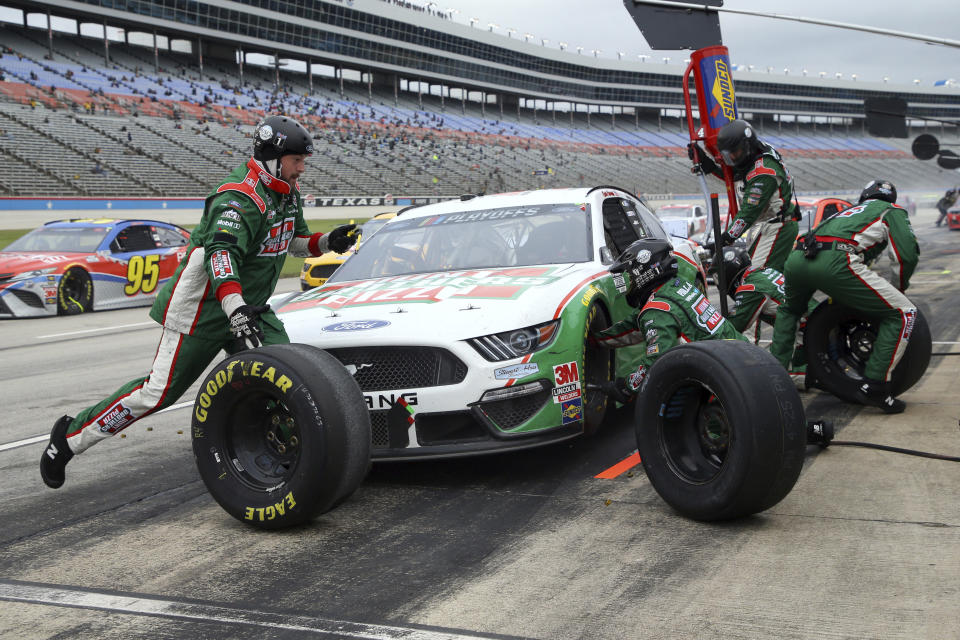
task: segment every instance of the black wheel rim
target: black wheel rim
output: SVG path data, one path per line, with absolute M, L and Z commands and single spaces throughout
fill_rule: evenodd
M 692 484 L 701 484 L 709 482 L 720 474 L 735 434 L 721 402 L 709 388 L 699 381 L 687 380 L 679 384 L 666 394 L 666 401 L 661 404 L 658 419 L 659 444 L 664 458 L 674 474 Z
M 876 333 L 873 323 L 862 320 L 850 320 L 839 324 L 829 333 L 828 338 L 827 352 L 832 360 L 836 362 L 840 368 L 848 377 L 859 380 L 863 377 L 863 372 L 873 349 Z
M 299 462 L 302 445 L 302 436 L 296 417 L 283 403 L 268 393 L 249 392 L 244 399 L 234 406 L 227 424 L 225 450 L 228 456 L 227 466 L 242 483 L 256 490 L 269 490 L 289 480 L 293 475 Z
M 61 294 L 61 298 L 67 303 L 82 310 L 85 294 L 85 279 L 79 275 L 74 271 L 68 271 L 62 276 L 60 284 Z

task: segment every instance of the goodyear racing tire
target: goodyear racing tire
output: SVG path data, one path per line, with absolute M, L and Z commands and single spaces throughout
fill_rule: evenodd
M 583 396 L 583 424 L 584 434 L 591 435 L 597 432 L 603 423 L 610 402 L 607 395 L 599 390 L 586 390 L 594 385 L 598 386 L 612 379 L 614 374 L 614 351 L 590 343 L 588 338 L 592 333 L 601 331 L 611 326 L 606 314 L 600 305 L 593 303 L 587 311 L 583 344 L 584 387 Z
M 236 519 L 260 528 L 275 529 L 301 524 L 341 503 L 357 489 L 370 466 L 370 419 L 360 388 L 340 362 L 322 349 L 300 344 L 268 346 L 238 353 L 220 362 L 203 381 L 195 402 L 192 423 L 193 450 L 200 476 L 215 500 Z
M 636 401 L 635 426 L 638 449 L 645 472 L 657 493 L 680 514 L 699 521 L 728 520 L 759 512 L 774 506 L 790 492 L 799 476 L 806 449 L 806 431 L 803 404 L 789 375 L 765 349 L 741 341 L 705 341 L 674 347 L 659 358 L 651 368 Z
M 71 267 L 62 275 L 57 288 L 57 309 L 58 315 L 74 315 L 83 313 L 92 309 L 93 297 L 93 285 L 91 277 L 87 271 L 79 267 Z
M 859 403 L 857 389 L 876 337 L 876 323 L 849 307 L 824 301 L 808 317 L 804 334 L 804 344 L 807 360 L 807 375 L 811 385 L 822 389 L 849 403 Z M 929 326 L 922 312 L 918 308 L 911 336 L 903 355 L 892 373 L 890 384 L 891 392 L 894 396 L 902 394 L 918 382 L 928 367 L 932 351 L 932 339 Z

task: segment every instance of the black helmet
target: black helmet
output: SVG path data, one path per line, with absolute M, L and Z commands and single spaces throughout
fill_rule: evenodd
M 744 120 L 737 119 L 729 122 L 718 131 L 717 145 L 725 164 L 735 169 L 745 169 L 762 149 L 761 143 L 758 139 L 754 128 Z
M 626 293 L 627 301 L 634 306 L 642 305 L 656 286 L 669 279 L 676 276 L 678 268 L 677 258 L 672 254 L 673 248 L 668 241 L 655 238 L 644 238 L 630 244 L 608 269 L 612 273 L 628 272 L 629 276 L 628 289 Z
M 309 155 L 313 153 L 313 142 L 311 136 L 301 124 L 291 118 L 284 116 L 268 116 L 258 123 L 254 133 L 254 159 L 261 161 L 268 161 L 278 159 L 284 155 L 293 154 L 300 154 Z
M 877 199 L 892 203 L 896 203 L 897 197 L 897 192 L 893 183 L 887 180 L 875 180 L 866 185 L 859 197 L 858 204 L 862 204 L 865 200 L 872 199 Z
M 723 267 L 724 279 L 729 296 L 733 297 L 737 287 L 739 284 L 739 280 L 752 264 L 749 252 L 741 247 L 730 246 L 723 249 Z M 716 273 L 712 265 L 710 271 Z

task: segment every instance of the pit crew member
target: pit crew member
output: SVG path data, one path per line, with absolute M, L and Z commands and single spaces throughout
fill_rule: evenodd
M 343 225 L 326 234 L 310 232 L 304 219 L 298 178 L 303 174 L 307 157 L 313 153 L 312 137 L 298 122 L 286 116 L 270 116 L 261 121 L 254 130 L 253 157 L 236 169 L 207 196 L 201 221 L 191 234 L 185 259 L 155 300 L 149 315 L 164 327 L 150 373 L 128 383 L 104 399 L 78 413 L 75 418 L 65 415 L 56 421 L 41 459 L 41 478 L 51 488 L 59 488 L 65 480 L 65 465 L 77 454 L 130 426 L 137 420 L 176 402 L 222 349 L 229 353 L 266 344 L 289 343 L 283 325 L 266 303 L 276 285 L 286 256 L 317 256 L 327 251 L 344 252 L 354 243 L 354 225 Z
M 851 307 L 858 309 L 878 322 L 877 336 L 864 371 L 865 378 L 858 394 L 863 404 L 879 407 L 886 413 L 899 413 L 905 410 L 905 403 L 890 394 L 888 386 L 890 375 L 904 352 L 916 318 L 916 306 L 904 295 L 919 258 L 919 247 L 905 210 L 896 206 L 897 194 L 895 186 L 887 180 L 874 180 L 863 189 L 857 204 L 826 219 L 800 240 L 786 262 L 784 302 L 779 306 L 770 351 L 785 367 L 790 364 L 794 349 L 794 337 L 800 315 L 805 312 L 811 296 L 819 290 Z M 895 286 L 867 267 L 867 263 L 887 248 L 896 280 Z
M 611 397 L 621 403 L 628 403 L 635 397 L 651 365 L 666 351 L 679 343 L 699 340 L 718 339 L 747 340 L 744 336 L 732 326 L 710 302 L 695 283 L 678 276 L 678 265 L 669 242 L 653 238 L 645 238 L 632 243 L 609 269 L 613 273 L 626 272 L 629 282 L 627 294 L 629 302 L 640 308 L 630 317 L 590 336 L 601 346 L 615 348 L 646 342 L 646 353 L 639 359 L 637 370 L 625 378 L 618 378 L 603 384 L 603 390 Z
M 722 127 L 718 133 L 717 144 L 724 163 L 733 169 L 734 180 L 743 181 L 743 195 L 736 215 L 722 235 L 721 242 L 724 246 L 731 244 L 749 230 L 749 254 L 753 265 L 759 268 L 771 267 L 782 272 L 784 263 L 796 240 L 798 231 L 799 208 L 794 200 L 793 182 L 778 151 L 771 146 L 759 140 L 753 127 L 744 120 L 733 120 Z M 710 155 L 695 142 L 691 142 L 687 151 L 695 164 L 694 170 L 712 174 L 722 178 L 723 174 Z

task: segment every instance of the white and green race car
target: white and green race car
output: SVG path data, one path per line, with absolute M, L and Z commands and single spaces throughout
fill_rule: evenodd
M 373 459 L 402 459 L 460 456 L 531 447 L 596 431 L 603 421 L 609 400 L 587 386 L 629 373 L 642 345 L 610 351 L 589 344 L 588 335 L 628 316 L 632 309 L 625 300 L 623 275 L 609 273 L 606 268 L 632 242 L 648 235 L 673 241 L 683 275 L 703 286 L 704 276 L 692 244 L 670 237 L 642 201 L 617 187 L 559 189 L 469 197 L 405 210 L 382 227 L 321 286 L 286 301 L 278 310 L 292 341 L 321 347 L 337 358 L 359 383 L 371 418 Z

